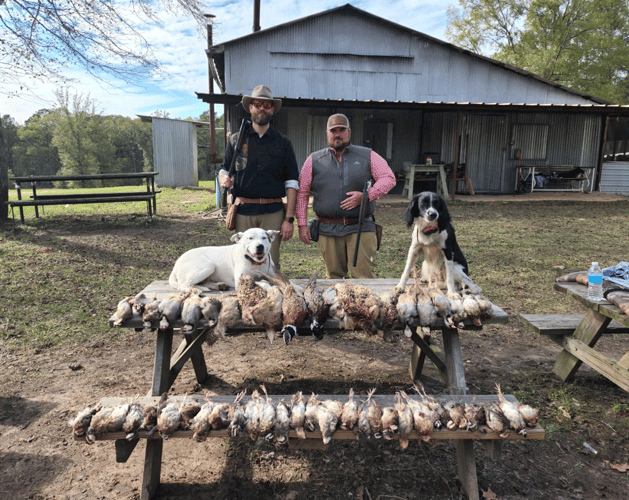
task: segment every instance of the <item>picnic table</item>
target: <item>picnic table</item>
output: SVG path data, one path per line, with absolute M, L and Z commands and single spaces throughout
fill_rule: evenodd
M 624 333 L 629 333 L 629 317 L 623 313 L 621 309 L 608 301 L 596 302 L 588 299 L 586 286 L 575 282 L 555 282 L 554 289 L 559 292 L 565 294 L 587 310 L 576 327 L 569 334 L 562 331 L 549 334 L 549 338 L 564 348 L 555 362 L 553 371 L 565 382 L 572 380 L 582 363 L 585 363 L 629 393 L 629 350 L 616 360 L 596 350 L 596 344 L 603 334 Z
M 174 330 L 181 331 L 182 323 L 178 320 L 162 331 L 155 323 L 157 337 L 156 341 L 152 385 L 147 395 L 155 398 L 168 391 L 186 362 L 190 359 L 199 383 L 204 381 L 208 373 L 202 348 L 208 329 L 198 328 L 189 333 L 183 333 L 182 342 L 172 355 Z M 413 345 L 410 364 L 410 373 L 413 380 L 419 379 L 426 357 L 434 363 L 446 383 L 448 392 L 459 396 L 461 401 L 472 400 L 483 401 L 494 396 L 470 396 L 465 380 L 464 365 L 462 361 L 458 329 L 447 328 L 442 322 L 434 327 L 441 331 L 443 339 L 443 352 L 438 348 L 429 336 L 423 335 L 419 328 L 413 328 Z M 459 470 L 459 478 L 469 498 L 473 500 L 479 499 L 473 441 L 481 440 L 494 459 L 499 456 L 501 440 L 496 434 L 458 430 L 442 435 L 440 430 L 434 432 L 438 439 L 452 439 L 455 443 Z M 142 499 L 147 500 L 154 495 L 159 484 L 163 443 L 162 439 L 152 438 L 147 440 L 142 491 Z M 396 279 L 351 280 L 353 283 L 365 285 L 378 295 L 391 290 L 398 284 Z M 176 292 L 167 281 L 154 281 L 141 291 L 148 297 L 155 296 L 159 299 Z M 116 460 L 125 463 L 139 440 L 128 442 L 122 438 L 116 440 Z M 507 314 L 497 306 L 493 305 L 493 316 L 484 323 L 507 323 Z M 143 325 L 141 316 L 135 315 L 123 323 L 122 327 L 142 329 Z M 242 325 L 226 332 L 230 334 L 240 334 L 253 331 L 262 331 L 260 327 L 251 327 Z M 544 431 L 538 426 L 529 431 L 527 440 L 544 438 Z M 339 330 L 339 325 L 330 318 L 324 326 L 327 333 Z M 338 283 L 344 280 L 318 280 L 317 284 L 323 287 Z M 465 329 L 477 330 L 483 328 L 466 322 Z M 305 287 L 308 280 L 295 279 L 290 281 Z M 523 439 L 515 431 L 509 439 Z M 221 292 L 209 291 L 202 295 L 220 295 Z M 356 438 L 344 436 L 340 430 L 339 439 Z M 114 326 L 112 317 L 109 326 Z M 223 432 L 222 437 L 229 437 Z
M 147 205 L 147 216 L 149 223 L 156 212 L 156 194 L 162 192 L 155 187 L 155 178 L 160 172 L 136 172 L 132 173 L 121 173 L 78 175 L 57 175 L 19 176 L 11 179 L 15 184 L 18 199 L 7 201 L 6 204 L 10 206 L 13 214 L 14 206 L 19 208 L 21 222 L 24 223 L 24 207 L 33 205 L 37 219 L 39 215 L 38 206 L 77 204 L 104 203 L 115 203 L 145 201 Z M 47 183 L 74 181 L 81 182 L 85 181 L 132 180 L 141 180 L 144 179 L 146 184 L 146 190 L 119 192 L 82 193 L 74 191 L 62 194 L 43 194 L 36 189 Z M 29 199 L 22 199 L 22 183 L 31 185 L 32 194 Z

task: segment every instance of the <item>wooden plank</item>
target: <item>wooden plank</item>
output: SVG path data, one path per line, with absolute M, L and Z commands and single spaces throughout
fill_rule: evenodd
M 622 358 L 617 362 L 618 367 L 625 370 L 629 370 L 629 350 L 628 352 L 624 354 Z
M 148 396 L 159 396 L 170 389 L 170 384 L 169 375 L 171 352 L 172 350 L 173 330 L 170 328 L 166 330 L 158 329 L 156 344 L 156 350 L 153 373 L 152 386 Z
M 610 318 L 602 315 L 593 310 L 588 310 L 585 314 L 571 338 L 573 338 L 582 342 L 589 347 L 593 347 L 607 327 L 611 320 Z M 565 349 L 559 355 L 555 363 L 553 370 L 563 381 L 571 381 L 582 362 L 582 361 Z
M 570 337 L 564 337 L 564 351 L 588 365 L 629 393 L 629 372 L 617 363 L 601 353 L 595 350 L 580 340 Z
M 79 175 L 50 175 L 28 176 L 20 176 L 14 177 L 10 180 L 17 182 L 49 182 L 75 180 L 96 180 L 119 179 L 146 178 L 154 177 L 160 173 L 158 172 L 135 172 L 131 173 L 119 173 L 101 174 Z
M 435 429 L 429 438 L 433 440 L 450 440 L 471 441 L 475 440 L 486 441 L 496 440 L 521 441 L 541 440 L 545 439 L 545 430 L 538 425 L 534 428 L 527 428 L 527 435 L 523 436 L 513 431 L 509 431 L 507 436 L 503 438 L 486 426 L 480 426 L 479 430 L 471 431 L 463 430 Z M 333 435 L 334 440 L 358 440 L 359 438 L 354 432 L 337 429 Z M 107 441 L 124 439 L 125 435 L 122 431 L 96 436 L 96 441 Z M 145 439 L 149 442 L 162 440 L 163 438 L 156 431 L 149 436 L 147 431 L 139 431 L 138 439 Z M 208 438 L 232 438 L 226 429 L 212 430 L 208 433 Z M 189 430 L 178 430 L 169 436 L 169 439 L 181 438 L 192 439 L 193 431 Z M 305 432 L 307 440 L 311 439 L 322 440 L 322 435 L 319 430 Z M 408 436 L 408 440 L 422 440 L 421 436 L 414 431 Z M 292 429 L 289 433 L 289 438 L 300 440 Z M 85 441 L 85 437 L 75 437 L 75 441 Z M 392 439 L 400 439 L 395 434 Z
M 467 440 L 455 440 L 454 443 L 456 450 L 458 469 L 458 476 L 464 490 L 469 500 L 479 500 L 478 484 L 474 450 L 474 442 Z
M 431 339 L 428 337 L 415 331 L 410 338 L 414 343 L 411 359 L 411 376 L 412 380 L 419 380 L 419 377 L 423 368 L 423 363 L 426 356 L 432 361 L 435 366 L 445 378 L 446 368 L 445 358 L 437 346 L 429 343 Z M 412 328 L 416 330 L 416 326 Z
M 141 500 L 149 500 L 153 498 L 159 486 L 161 471 L 161 462 L 163 450 L 163 439 L 148 439 L 146 445 L 146 450 L 141 495 Z
M 65 194 L 45 195 L 37 194 L 36 197 L 30 196 L 35 200 L 60 199 L 87 198 L 100 198 L 117 197 L 152 196 L 154 194 L 161 193 L 161 190 L 151 191 L 145 191 L 138 192 L 122 192 L 100 193 L 83 193 Z
M 450 394 L 469 394 L 469 390 L 466 384 L 464 368 L 462 360 L 460 345 L 460 341 L 457 329 L 452 329 L 444 328 L 442 331 L 444 350 L 446 362 L 446 381 Z
M 121 439 L 115 439 L 116 463 L 125 463 L 128 459 L 132 453 L 139 441 L 137 438 L 131 441 L 129 441 L 125 438 Z
M 543 335 L 572 335 L 583 318 L 583 314 L 520 314 L 519 317 L 538 334 Z M 621 324 L 613 319 L 602 334 L 614 334 L 629 333 L 629 327 Z
M 108 203 L 119 202 L 144 201 L 150 201 L 154 199 L 154 195 L 152 194 L 137 195 L 131 196 L 121 196 L 117 194 L 114 196 L 97 198 L 91 197 L 68 198 L 56 199 L 35 199 L 31 200 L 9 201 L 8 204 L 15 206 L 46 206 L 51 205 L 74 204 Z
M 171 359 L 169 371 L 169 375 L 168 388 L 170 388 L 186 362 L 191 358 L 197 381 L 200 383 L 204 381 L 207 376 L 207 369 L 203 353 L 201 349 L 202 345 L 205 340 L 207 333 L 207 329 L 203 330 L 195 329 L 196 333 L 184 334 L 184 339 L 175 354 Z M 179 351 L 183 345 L 184 349 L 180 352 Z
M 603 301 L 597 304 L 594 304 L 587 299 L 587 287 L 575 282 L 555 282 L 553 286 L 556 291 L 570 296 L 589 309 L 593 309 L 625 326 L 629 327 L 629 318 L 621 309 L 607 301 Z

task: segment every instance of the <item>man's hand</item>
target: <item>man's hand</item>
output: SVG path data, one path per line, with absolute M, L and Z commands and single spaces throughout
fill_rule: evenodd
M 281 227 L 280 232 L 281 230 L 282 241 L 287 241 L 291 239 L 293 235 L 294 231 L 294 225 L 286 220 L 282 223 Z
M 362 199 L 362 192 L 358 191 L 353 191 L 345 193 L 348 197 L 342 201 L 340 207 L 344 210 L 350 210 L 360 206 Z
M 311 245 L 310 235 L 310 231 L 308 226 L 299 226 L 299 237 L 302 242 L 307 245 Z
M 232 187 L 234 183 L 234 179 L 230 177 L 226 174 L 219 174 L 219 178 L 220 186 L 223 188 L 230 188 Z

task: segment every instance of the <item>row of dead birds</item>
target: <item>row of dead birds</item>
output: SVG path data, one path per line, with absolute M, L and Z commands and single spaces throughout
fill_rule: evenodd
M 328 444 L 337 429 L 353 431 L 360 437 L 392 439 L 397 436 L 403 449 L 408 448 L 408 437 L 414 430 L 423 441 L 429 441 L 434 429 L 449 429 L 482 430 L 484 425 L 505 439 L 511 430 L 526 437 L 526 427 L 536 427 L 539 418 L 537 409 L 525 404 L 511 402 L 504 398 L 498 384 L 498 400 L 487 403 L 462 403 L 452 400 L 444 404 L 415 387 L 420 397 L 412 398 L 403 391 L 396 392 L 394 406 L 381 407 L 372 397 L 376 389 L 369 390 L 366 401 L 358 402 L 351 388 L 346 402 L 334 399 L 320 400 L 313 394 L 306 399 L 299 391 L 291 397 L 290 405 L 284 398 L 275 405 L 262 384 L 263 397 L 256 389 L 247 403 L 243 402 L 244 392 L 238 394 L 232 404 L 213 402 L 208 394 L 203 402 L 186 396 L 179 404 L 169 401 L 165 393 L 156 406 L 137 404 L 137 397 L 129 402 L 111 407 L 84 408 L 70 423 L 76 437 L 84 436 L 90 445 L 99 437 L 111 432 L 125 432 L 129 441 L 137 438 L 139 431 L 146 431 L 150 435 L 156 431 L 165 439 L 178 430 L 190 430 L 195 440 L 204 441 L 211 430 L 226 429 L 232 437 L 247 435 L 253 440 L 263 438 L 278 445 L 286 444 L 291 430 L 301 439 L 306 439 L 305 431 L 314 431 L 318 426 L 324 444 Z
M 180 318 L 183 323 L 182 331 L 188 332 L 197 327 L 209 327 L 208 341 L 212 343 L 220 337 L 224 339 L 226 331 L 240 323 L 249 326 L 263 327 L 271 343 L 279 331 L 287 345 L 307 319 L 310 321 L 310 329 L 317 339 L 323 338 L 325 321 L 330 318 L 337 321 L 340 328 L 347 330 L 362 330 L 370 334 L 376 334 L 379 326 L 386 339 L 400 322 L 408 338 L 413 334 L 409 325 L 419 325 L 426 334 L 441 320 L 449 328 L 462 327 L 465 318 L 479 326 L 493 314 L 491 302 L 481 295 L 467 292 L 464 283 L 460 294 L 444 295 L 435 280 L 425 287 L 420 284 L 415 269 L 413 282 L 403 291 L 392 290 L 379 296 L 365 286 L 348 281 L 325 287 L 318 286 L 316 275 L 311 278 L 305 288 L 293 284 L 284 276 L 264 276 L 264 280 L 257 280 L 251 276 L 241 276 L 237 293 L 203 297 L 200 290 L 193 288 L 186 292 L 168 295 L 163 299 L 149 298 L 142 294 L 126 297 L 119 303 L 113 318 L 113 326 L 120 326 L 135 313 L 141 315 L 146 331 L 151 331 L 153 322 L 159 322 L 159 328 L 166 329 Z

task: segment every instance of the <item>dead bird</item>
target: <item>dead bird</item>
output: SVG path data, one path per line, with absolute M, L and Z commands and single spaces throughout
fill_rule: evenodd
M 431 335 L 432 327 L 437 323 L 439 315 L 438 311 L 434 303 L 429 294 L 425 291 L 423 287 L 419 285 L 416 299 L 417 301 L 418 321 L 424 335 Z
M 154 432 L 157 426 L 157 407 L 154 405 L 148 404 L 144 405 L 142 409 L 143 419 L 139 429 L 143 431 L 147 431 L 149 437 Z
M 517 405 L 517 409 L 528 427 L 536 427 L 539 420 L 539 414 L 538 410 L 534 408 L 527 404 L 521 403 Z
M 456 326 L 462 329 L 464 325 L 463 321 L 468 317 L 463 306 L 463 301 L 460 296 L 454 299 L 450 298 L 450 306 L 452 313 L 452 319 Z
M 487 298 L 482 295 L 476 294 L 475 299 L 479 305 L 481 312 L 480 319 L 485 320 L 491 318 L 493 315 L 493 306 L 491 302 Z
M 289 344 L 292 339 L 296 336 L 297 330 L 304 322 L 309 314 L 307 305 L 303 295 L 285 276 L 280 273 L 276 273 L 276 276 L 265 276 L 269 281 L 279 287 L 283 294 L 282 307 L 282 329 L 281 334 L 286 344 Z
M 400 391 L 401 395 L 405 400 L 411 410 L 413 419 L 413 427 L 423 441 L 427 442 L 429 441 L 434 428 L 434 424 L 432 420 L 427 417 L 423 412 L 420 404 L 409 396 L 404 391 Z
M 400 437 L 400 447 L 404 450 L 408 448 L 408 436 L 414 428 L 412 411 L 409 405 L 403 400 L 401 392 L 397 391 L 395 397 L 395 403 L 394 408 L 396 409 L 398 416 L 398 430 Z
M 74 436 L 79 437 L 85 436 L 86 433 L 89 427 L 93 416 L 98 410 L 98 408 L 93 408 L 89 406 L 79 412 L 74 418 L 69 421 L 69 424 L 72 428 Z
M 488 428 L 497 433 L 500 437 L 505 438 L 509 435 L 505 426 L 508 426 L 508 421 L 502 412 L 499 406 L 496 402 L 494 402 L 485 405 L 486 424 Z
M 476 300 L 473 294 L 467 293 L 464 282 L 462 282 L 462 289 L 463 293 L 462 298 L 463 304 L 463 308 L 468 318 L 477 326 L 481 326 L 481 316 L 482 312 L 480 306 Z
M 366 286 L 349 283 L 340 283 L 336 285 L 337 293 L 337 298 L 346 314 L 352 319 L 351 323 L 365 332 L 372 335 L 376 333 L 375 322 L 378 318 L 380 314 L 380 300 L 378 296 Z
M 160 317 L 159 306 L 162 300 L 155 298 L 147 304 L 144 308 L 142 315 L 143 324 L 144 326 L 143 333 L 148 333 L 152 328 L 152 321 L 159 321 Z
M 443 294 L 439 287 L 436 279 L 433 279 L 429 284 L 427 292 L 438 314 L 442 319 L 447 328 L 451 329 L 456 328 L 456 326 L 452 318 L 453 314 L 450 305 L 450 299 Z
M 332 399 L 327 399 L 329 400 L 324 400 L 321 404 L 333 412 L 337 418 L 340 419 L 343 413 L 344 405 L 340 400 Z
M 244 412 L 246 419 L 245 429 L 248 435 L 252 440 L 256 440 L 259 432 L 261 412 L 261 399 L 258 391 L 254 390 L 250 399 L 245 408 Z
M 353 430 L 358 420 L 358 410 L 359 406 L 358 401 L 354 399 L 354 393 L 353 388 L 350 388 L 349 393 L 349 399 L 344 403 L 340 419 L 341 421 L 340 427 L 344 430 Z
M 448 429 L 452 430 L 461 429 L 466 429 L 468 426 L 468 422 L 465 416 L 465 410 L 464 406 L 460 403 L 456 401 L 448 401 L 444 406 L 448 412 L 449 416 L 449 420 L 447 424 Z
M 278 286 L 271 286 L 266 290 L 267 296 L 267 306 L 263 322 L 269 342 L 272 343 L 277 333 L 281 330 L 283 325 L 282 318 L 282 312 L 283 296 L 282 292 Z
M 440 429 L 442 425 L 441 416 L 438 410 L 440 404 L 426 394 L 422 385 L 421 389 L 416 385 L 413 386 L 420 397 L 420 400 L 414 400 L 415 404 L 419 405 L 419 409 L 432 424 L 434 428 Z
M 317 423 L 317 410 L 320 403 L 316 396 L 313 392 L 308 398 L 306 402 L 305 413 L 304 426 L 307 430 L 313 432 Z
M 133 298 L 132 303 L 133 312 L 138 315 L 142 315 L 146 307 L 149 303 L 155 299 L 155 294 L 152 298 L 147 297 L 144 293 L 140 292 Z
M 242 400 L 246 394 L 246 390 L 241 391 L 243 392 L 238 393 L 230 408 L 230 423 L 228 427 L 229 436 L 236 437 L 246 431 L 247 418 L 245 412 L 245 408 L 242 403 Z
M 304 402 L 302 392 L 299 391 L 291 396 L 290 427 L 293 428 L 299 439 L 306 439 L 304 428 L 306 406 Z
M 464 414 L 467 421 L 466 429 L 471 431 L 476 430 L 482 425 L 486 423 L 485 408 L 474 401 L 472 402 L 464 404 Z
M 96 437 L 106 433 L 108 429 L 109 418 L 113 410 L 113 407 L 99 407 L 98 411 L 91 417 L 90 425 L 85 434 L 87 444 L 92 444 L 96 441 Z
M 241 321 L 241 314 L 240 305 L 237 296 L 233 294 L 228 295 L 224 295 L 220 298 L 222 306 L 218 318 L 217 323 L 212 333 L 215 334 L 211 337 L 214 339 L 219 336 L 224 340 L 226 337 L 227 330 L 235 327 Z M 210 340 L 210 336 L 208 336 L 208 341 Z
M 228 428 L 231 422 L 229 415 L 230 411 L 230 404 L 225 402 L 223 403 L 218 403 L 214 404 L 211 412 L 208 417 L 208 422 L 211 428 L 211 429 L 215 430 Z
M 237 295 L 241 310 L 242 320 L 243 324 L 250 326 L 262 326 L 267 307 L 266 296 L 267 298 L 266 290 L 256 282 L 253 276 L 247 275 L 241 277 L 238 284 Z
M 499 400 L 498 404 L 503 414 L 509 423 L 509 428 L 526 437 L 526 425 L 524 420 L 516 405 L 513 403 L 505 399 L 501 391 L 500 384 L 496 384 Z
M 185 430 L 190 429 L 191 422 L 194 417 L 200 412 L 202 405 L 198 402 L 194 400 L 190 400 L 190 401 L 182 405 L 179 411 L 180 412 L 181 420 L 180 427 Z
M 206 327 L 213 328 L 217 325 L 218 319 L 222 306 L 220 299 L 216 297 L 212 297 L 208 296 L 203 298 L 203 302 L 201 310 L 202 317 L 207 323 Z
M 112 317 L 113 321 L 113 326 L 121 326 L 123 322 L 129 319 L 133 316 L 133 305 L 132 305 L 134 297 L 133 296 L 129 296 L 124 298 L 118 303 L 116 311 Z
M 412 272 L 414 280 L 413 284 L 407 286 L 403 293 L 399 296 L 396 307 L 400 322 L 405 326 L 404 331 L 405 335 L 410 338 L 412 335 L 412 331 L 410 325 L 419 322 L 419 315 L 417 305 L 419 292 L 421 288 L 419 284 L 418 276 L 416 267 L 414 267 Z
M 187 293 L 180 293 L 178 294 L 171 294 L 165 297 L 159 304 L 160 322 L 159 329 L 165 330 L 181 316 L 182 304 L 187 297 Z
M 281 399 L 279 403 L 277 404 L 275 412 L 276 414 L 275 418 L 274 433 L 275 443 L 281 445 L 288 442 L 291 423 L 290 410 L 285 400 Z
M 157 431 L 159 432 L 163 439 L 168 439 L 172 433 L 177 430 L 181 422 L 181 418 L 180 409 L 186 401 L 186 395 L 180 405 L 173 403 L 168 403 L 168 397 L 166 392 L 162 396 L 158 405 L 157 426 Z
M 268 393 L 264 384 L 260 385 L 266 397 L 264 401 L 261 401 L 260 416 L 259 433 L 268 439 L 272 439 L 272 432 L 275 425 L 276 413 L 276 408 L 268 394 Z
M 359 434 L 367 438 L 373 436 L 377 438 L 381 438 L 382 424 L 382 410 L 372 398 L 376 388 L 373 388 L 368 391 L 368 399 L 361 403 L 358 412 L 358 416 L 359 416 L 357 424 Z
M 122 431 L 126 433 L 126 438 L 129 442 L 136 438 L 143 420 L 142 405 L 136 401 L 138 397 L 137 395 L 130 405 L 129 409 L 122 427 Z
M 188 423 L 188 428 L 193 431 L 193 439 L 198 442 L 203 441 L 206 439 L 210 429 L 210 423 L 208 418 L 213 410 L 214 404 L 210 397 L 209 392 L 205 397 L 205 402 L 200 406 L 199 410 Z
M 310 328 L 317 340 L 321 340 L 324 335 L 324 324 L 328 317 L 331 304 L 331 302 L 326 301 L 323 294 L 323 290 L 317 286 L 317 275 L 315 274 L 310 278 L 304 291 L 304 299 L 307 306 L 310 319 Z
M 184 324 L 181 329 L 182 333 L 190 333 L 197 327 L 203 316 L 202 310 L 205 303 L 203 297 L 196 293 L 190 293 L 186 298 L 182 304 L 181 315 L 181 319 Z
M 380 306 L 379 317 L 380 327 L 382 331 L 383 339 L 388 341 L 392 339 L 393 328 L 399 320 L 399 316 L 397 310 L 397 305 L 399 297 L 402 293 L 395 289 L 385 293 L 380 298 Z
M 387 440 L 391 440 L 398 430 L 399 426 L 399 416 L 397 410 L 393 407 L 383 407 L 382 410 L 382 431 L 383 437 Z
M 323 445 L 328 445 L 336 429 L 338 418 L 333 411 L 323 404 L 317 406 L 317 420 L 323 440 Z

